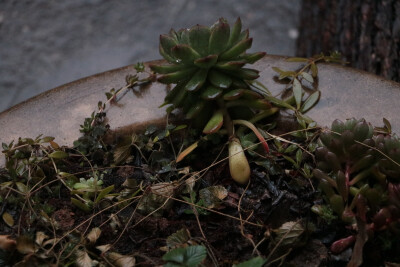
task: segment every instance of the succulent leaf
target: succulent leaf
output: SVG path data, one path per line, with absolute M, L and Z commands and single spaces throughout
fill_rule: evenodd
M 207 104 L 203 101 L 199 101 L 194 105 L 192 106 L 186 114 L 186 118 L 188 119 L 192 119 L 200 113 L 205 106 Z
M 170 64 L 166 65 L 158 65 L 152 64 L 151 66 L 150 64 L 150 69 L 155 72 L 162 74 L 167 74 L 169 73 L 178 71 L 183 70 L 183 66 L 181 65 L 174 65 Z
M 197 71 L 196 70 L 195 68 L 188 68 L 183 70 L 182 70 L 166 74 L 163 75 L 158 78 L 158 81 L 162 83 L 168 83 L 166 84 L 173 83 L 177 83 L 183 80 L 185 80 Z
M 224 51 L 227 47 L 230 35 L 230 28 L 228 24 L 222 19 L 220 19 L 213 27 L 211 31 L 211 33 L 209 41 L 209 53 L 214 54 L 219 54 Z
M 227 47 L 231 47 L 238 42 L 240 35 L 242 27 L 242 23 L 240 18 L 238 18 L 233 26 L 231 31 L 230 34 Z
M 222 94 L 223 90 L 223 89 L 210 85 L 202 92 L 201 97 L 204 99 L 209 100 L 213 100 L 217 98 Z
M 219 111 L 216 111 L 206 125 L 203 130 L 203 133 L 208 134 L 214 133 L 218 131 L 222 126 L 223 124 L 223 114 L 222 110 L 217 110 Z
M 232 79 L 227 75 L 215 70 L 211 70 L 209 73 L 209 74 L 208 78 L 211 84 L 217 87 L 224 88 L 228 88 L 230 87 L 232 83 Z
M 196 25 L 189 30 L 189 45 L 201 55 L 204 56 L 208 55 L 208 49 L 209 41 L 211 33 L 210 29 L 208 27 L 200 25 Z
M 215 65 L 218 59 L 218 55 L 210 55 L 205 57 L 197 59 L 194 61 L 194 65 L 195 65 L 200 68 L 204 68 L 206 69 L 210 68 Z
M 195 91 L 201 88 L 205 82 L 207 77 L 207 74 L 208 70 L 206 69 L 201 69 L 197 71 L 188 82 L 185 87 L 186 90 L 189 91 Z
M 171 49 L 171 51 L 172 55 L 178 60 L 180 60 L 183 64 L 187 65 L 191 65 L 195 62 L 193 61 L 201 57 L 199 53 L 198 53 L 192 48 L 188 45 L 184 44 L 179 44 L 175 46 Z
M 242 68 L 246 63 L 246 61 L 222 61 L 215 64 L 215 66 L 216 68 L 227 71 L 236 70 Z
M 264 57 L 267 54 L 264 52 L 257 52 L 255 53 L 251 53 L 247 54 L 247 53 L 240 56 L 237 58 L 245 60 L 247 63 L 252 64 Z
M 220 57 L 221 60 L 227 60 L 236 58 L 246 51 L 246 50 L 250 48 L 252 44 L 252 38 L 248 38 L 239 42 L 235 45 L 226 51 L 221 54 Z

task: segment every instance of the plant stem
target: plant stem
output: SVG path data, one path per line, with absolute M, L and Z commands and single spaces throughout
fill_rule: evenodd
M 217 103 L 220 109 L 222 110 L 223 114 L 223 120 L 224 126 L 228 133 L 229 138 L 231 138 L 235 136 L 234 129 L 234 125 L 225 105 L 224 100 L 220 98 L 220 99 L 217 100 Z

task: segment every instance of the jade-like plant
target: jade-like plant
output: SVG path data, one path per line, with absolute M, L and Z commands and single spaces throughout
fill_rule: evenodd
M 264 139 L 252 123 L 274 114 L 278 109 L 272 106 L 265 97 L 268 93 L 257 87 L 252 86 L 250 82 L 259 77 L 258 71 L 244 66 L 256 62 L 266 54 L 262 52 L 254 53 L 245 53 L 252 46 L 252 38 L 249 38 L 249 30 L 242 31 L 242 26 L 240 18 L 231 28 L 225 19 L 221 18 L 211 27 L 196 25 L 189 29 L 183 29 L 176 31 L 172 29 L 168 34 L 160 36 L 160 53 L 167 62 L 162 64 L 157 64 L 150 66 L 153 71 L 160 74 L 158 81 L 162 83 L 175 85 L 165 98 L 164 105 L 170 105 L 168 111 L 180 108 L 185 115 L 186 119 L 190 119 L 196 127 L 203 129 L 204 134 L 217 133 L 223 126 L 227 132 L 229 137 L 230 170 L 232 177 L 238 182 L 244 184 L 250 179 L 250 168 L 241 144 L 235 133 L 234 124 L 241 124 L 251 128 L 262 142 L 267 151 L 268 147 Z M 188 150 L 194 150 L 193 146 Z
M 333 243 L 331 247 L 332 252 L 339 253 L 356 241 L 351 263 L 357 266 L 362 263 L 362 248 L 367 239 L 375 232 L 390 229 L 399 232 L 400 215 L 399 202 L 400 154 L 400 140 L 394 136 L 374 135 L 373 127 L 364 120 L 357 120 L 353 118 L 343 122 L 337 119 L 333 122 L 330 130 L 325 130 L 320 136 L 320 146 L 316 150 L 317 167 L 313 171 L 314 176 L 319 180 L 319 186 L 324 194 L 326 200 L 332 209 L 339 217 L 343 221 L 353 226 L 357 234 L 344 238 Z M 323 212 L 322 207 L 317 205 L 313 207 L 313 211 L 319 214 Z

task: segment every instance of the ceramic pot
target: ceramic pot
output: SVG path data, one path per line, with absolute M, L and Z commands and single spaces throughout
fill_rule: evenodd
M 97 111 L 97 103 L 101 101 L 106 102 L 105 92 L 113 88 L 119 88 L 125 85 L 125 76 L 129 74 L 135 74 L 134 66 L 128 66 L 84 78 L 53 89 L 41 94 L 0 113 L 0 142 L 8 143 L 20 137 L 35 137 L 41 134 L 45 136 L 53 136 L 58 144 L 70 146 L 80 135 L 79 126 L 93 111 Z M 400 83 L 392 82 L 372 74 L 336 64 L 319 64 L 318 83 L 322 95 L 318 104 L 306 114 L 322 126 L 330 125 L 334 119 L 363 118 L 377 126 L 383 125 L 382 118 L 386 118 L 391 122 L 394 133 L 400 131 L 400 106 L 398 102 L 400 95 Z M 165 110 L 159 107 L 163 102 L 167 89 L 166 85 L 155 82 L 147 86 L 130 90 L 120 98 L 117 105 L 109 106 L 106 111 L 110 126 L 113 131 L 124 133 L 136 130 L 151 123 L 163 123 L 165 119 Z M 268 55 L 254 65 L 254 68 L 260 70 L 260 81 L 274 94 L 278 94 L 284 88 L 283 84 L 276 82 L 276 73 L 271 68 L 275 66 L 284 69 L 296 70 L 302 64 L 284 61 L 287 57 Z M 4 164 L 4 157 L 1 157 L 0 165 Z M 155 62 L 147 62 L 146 67 Z

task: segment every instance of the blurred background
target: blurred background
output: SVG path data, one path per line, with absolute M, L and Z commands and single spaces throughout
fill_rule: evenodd
M 158 52 L 159 35 L 167 32 L 172 28 L 179 29 L 197 24 L 212 25 L 219 17 L 225 17 L 232 25 L 237 17 L 241 17 L 244 27 L 250 29 L 250 34 L 254 39 L 251 51 L 265 51 L 270 54 L 294 56 L 310 56 L 322 52 L 340 51 L 350 66 L 369 71 L 395 81 L 400 81 L 400 0 L 374 0 L 356 1 L 334 0 L 205 0 L 73 0 L 64 1 L 50 0 L 0 0 L 0 112 L 22 101 L 47 90 L 78 79 L 115 68 L 137 63 L 161 58 Z
M 250 28 L 250 34 L 254 39 L 251 51 L 265 51 L 270 54 L 294 55 L 298 34 L 297 30 L 301 1 L 293 0 L 221 0 L 217 1 L 207 0 L 198 1 L 192 0 L 149 0 L 145 1 L 133 0 L 70 0 L 66 1 L 46 0 L 0 0 L 0 112 L 22 101 L 47 90 L 83 77 L 127 65 L 161 58 L 158 52 L 159 35 L 168 32 L 171 27 L 176 29 L 192 26 L 196 24 L 211 25 L 220 17 L 225 17 L 231 25 L 240 15 L 244 28 Z

